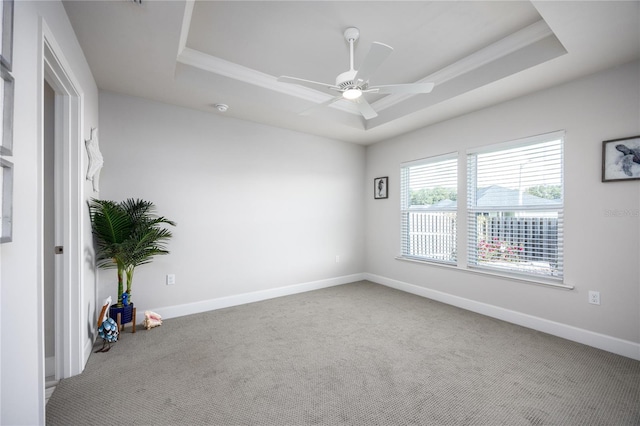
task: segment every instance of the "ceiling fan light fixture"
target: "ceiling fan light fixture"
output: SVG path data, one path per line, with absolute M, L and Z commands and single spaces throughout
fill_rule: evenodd
M 362 91 L 360 89 L 356 88 L 350 88 L 352 89 L 348 89 L 343 92 L 343 96 L 345 99 L 352 100 L 357 99 L 362 95 Z

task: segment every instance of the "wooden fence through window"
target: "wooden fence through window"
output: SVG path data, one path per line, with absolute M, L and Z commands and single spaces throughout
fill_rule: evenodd
M 521 247 L 519 254 L 519 259 L 524 261 L 545 262 L 552 266 L 557 266 L 558 260 L 558 219 L 547 217 L 493 217 L 479 215 L 477 228 L 479 239 L 490 241 L 498 240 L 514 247 Z M 407 217 L 408 223 L 408 254 L 423 257 L 447 261 L 454 261 L 457 255 L 456 244 L 456 214 L 452 212 L 409 212 Z
M 478 220 L 478 233 L 480 238 L 484 237 L 488 242 L 496 238 L 515 247 L 523 247 L 520 256 L 520 260 L 546 262 L 552 265 L 557 265 L 558 259 L 558 219 L 547 217 L 498 217 L 480 216 Z
M 456 216 L 455 212 L 409 212 L 409 254 L 434 259 L 446 261 L 455 261 L 456 257 Z

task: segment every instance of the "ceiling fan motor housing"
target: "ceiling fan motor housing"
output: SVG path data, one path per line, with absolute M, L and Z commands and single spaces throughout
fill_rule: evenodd
M 362 90 L 367 89 L 365 88 L 369 85 L 361 80 L 355 80 L 357 70 L 350 70 L 340 74 L 336 79 L 336 85 L 343 91 L 352 88 L 358 88 Z

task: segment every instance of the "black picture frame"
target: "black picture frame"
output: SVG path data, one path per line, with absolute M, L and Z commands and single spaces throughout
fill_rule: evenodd
M 13 33 L 14 11 L 14 0 L 3 0 L 0 2 L 0 6 L 2 9 L 0 15 L 0 22 L 2 26 L 0 32 L 2 39 L 0 45 L 0 64 L 4 66 L 8 71 L 12 71 L 13 45 Z
M 4 159 L 0 159 L 0 167 L 2 170 L 0 177 L 1 181 L 0 186 L 2 193 L 0 199 L 1 204 L 0 209 L 2 216 L 1 220 L 0 243 L 12 242 L 13 200 L 13 175 L 14 171 L 12 163 Z
M 0 135 L 0 155 L 11 156 L 13 149 L 13 139 L 14 95 L 14 79 L 7 69 L 2 65 L 0 65 L 0 75 L 2 79 L 0 98 L 1 103 L 0 105 L 2 113 L 1 117 L 2 121 L 1 125 L 2 131 Z
M 374 179 L 374 199 L 384 199 L 388 198 L 388 177 L 378 177 Z
M 640 179 L 640 135 L 636 136 L 603 141 L 602 152 L 602 182 L 610 182 L 632 180 Z

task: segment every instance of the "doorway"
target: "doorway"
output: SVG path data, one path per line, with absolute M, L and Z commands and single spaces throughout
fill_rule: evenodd
M 69 65 L 46 23 L 42 20 L 42 63 L 43 75 L 40 81 L 42 98 L 41 144 L 39 149 L 43 164 L 41 171 L 41 195 L 42 205 L 40 221 L 41 225 L 40 253 L 43 273 L 41 278 L 39 295 L 42 319 L 39 337 L 43 343 L 42 360 L 54 363 L 52 368 L 42 374 L 43 386 L 51 371 L 55 380 L 71 377 L 82 372 L 91 349 L 84 303 L 84 292 L 82 274 L 84 262 L 83 253 L 83 228 L 87 222 L 82 210 L 84 201 L 83 189 L 82 156 L 84 146 L 82 127 L 82 117 L 83 105 L 81 91 Z M 53 356 L 49 355 L 53 347 Z

